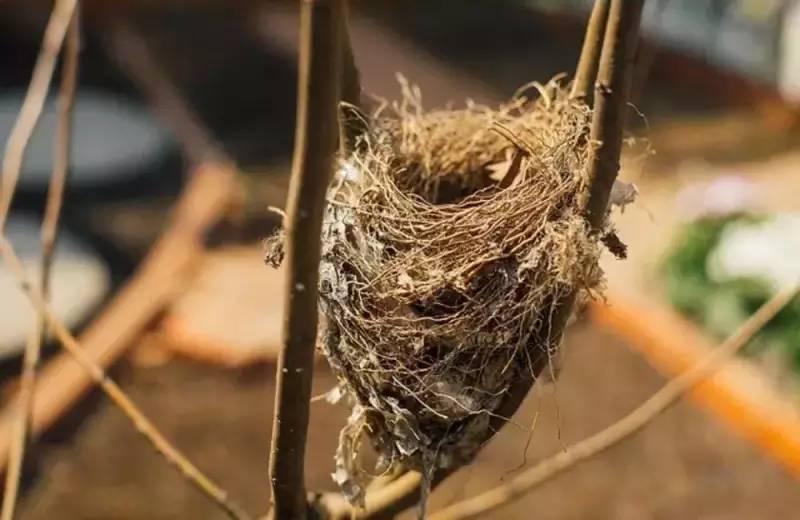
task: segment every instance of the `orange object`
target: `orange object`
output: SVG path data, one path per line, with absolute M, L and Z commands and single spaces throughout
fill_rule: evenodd
M 800 477 L 800 413 L 795 403 L 781 394 L 767 376 L 745 359 L 733 359 L 712 376 L 696 386 L 689 396 L 717 416 L 726 424 L 752 441 L 796 475 Z M 692 324 L 665 307 L 629 305 L 611 296 L 607 304 L 593 301 L 589 310 L 592 321 L 617 333 L 658 369 L 668 374 L 677 374 L 695 364 L 713 348 L 713 343 Z

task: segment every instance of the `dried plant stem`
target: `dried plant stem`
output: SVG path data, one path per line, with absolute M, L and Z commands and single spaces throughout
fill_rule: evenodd
M 47 325 L 64 348 L 113 402 L 131 421 L 135 427 L 165 459 L 177 468 L 186 479 L 217 504 L 233 520 L 246 520 L 251 517 L 228 497 L 228 493 L 206 476 L 166 439 L 127 396 L 119 386 L 105 374 L 103 368 L 94 361 L 66 328 L 51 312 L 39 291 L 35 290 L 25 274 L 24 269 L 12 245 L 4 237 L 0 237 L 0 255 L 20 282 L 21 286 L 38 312 L 45 317 Z
M 75 9 L 69 26 L 64 58 L 58 105 L 58 124 L 56 135 L 53 170 L 49 188 L 42 229 L 42 255 L 40 277 L 40 286 L 45 299 L 49 296 L 50 274 L 59 218 L 68 169 L 72 115 L 77 79 L 80 38 L 80 19 L 79 10 Z M 44 316 L 39 314 L 26 343 L 18 397 L 18 417 L 11 444 L 3 500 L 1 520 L 11 520 L 14 516 L 15 506 L 17 501 L 22 468 L 28 436 L 28 426 L 31 421 L 36 375 L 40 357 L 40 352 L 46 329 Z
M 592 141 L 596 144 L 589 167 L 586 194 L 582 203 L 587 210 L 587 220 L 593 229 L 598 230 L 602 227 L 612 186 L 618 172 L 622 138 L 634 51 L 637 42 L 639 21 L 644 0 L 611 0 L 601 53 L 592 124 L 590 135 Z M 371 498 L 380 507 L 374 507 L 358 518 L 384 518 L 387 512 L 396 511 L 399 505 L 408 505 L 419 497 L 420 478 L 411 475 L 407 478 L 398 480 L 377 491 Z M 535 381 L 533 373 L 516 380 L 490 422 L 490 427 L 486 442 L 512 417 L 524 400 Z M 556 305 L 546 337 L 541 339 L 541 343 L 560 343 L 577 294 L 571 291 L 560 298 Z M 444 472 L 436 477 L 433 487 L 444 479 L 450 473 Z M 589 31 L 594 30 L 590 23 Z
M 462 520 L 479 517 L 503 505 L 518 499 L 552 477 L 602 452 L 636 433 L 676 402 L 688 391 L 709 376 L 746 345 L 779 312 L 799 294 L 800 286 L 795 286 L 777 293 L 743 324 L 737 331 L 718 347 L 710 352 L 693 367 L 672 379 L 662 388 L 629 414 L 606 429 L 541 462 L 503 485 L 465 501 L 452 505 L 433 515 L 431 520 Z
M 339 138 L 340 150 L 345 154 L 354 147 L 359 136 L 366 131 L 366 119 L 361 108 L 361 96 L 362 92 L 360 74 L 356 65 L 349 30 L 349 11 L 348 2 L 344 1 L 342 9 L 342 13 L 339 18 L 341 23 L 340 36 L 342 44 L 341 85 L 341 93 L 340 97 L 342 104 L 339 109 Z
M 42 46 L 37 59 L 22 108 L 8 139 L 2 166 L 2 179 L 0 187 L 0 233 L 4 231 L 6 221 L 11 205 L 26 148 L 43 108 L 58 56 L 69 24 L 76 7 L 77 0 L 60 0 L 56 2 L 45 30 Z
M 570 94 L 572 98 L 588 102 L 589 95 L 597 74 L 603 40 L 609 8 L 610 0 L 595 0 L 585 34 L 581 52 Z
M 590 134 L 591 140 L 596 146 L 590 159 L 584 205 L 589 225 L 598 231 L 605 221 L 611 189 L 619 171 L 619 162 L 633 67 L 638 39 L 638 31 L 644 0 L 612 0 L 608 17 L 595 91 L 592 125 Z
M 305 519 L 308 508 L 304 482 L 304 459 L 313 371 L 313 357 L 317 333 L 318 311 L 318 270 L 321 248 L 320 237 L 327 184 L 333 171 L 337 137 L 337 108 L 340 92 L 341 37 L 343 0 L 304 0 L 301 5 L 297 113 L 294 156 L 285 221 L 287 270 L 285 297 L 287 313 L 282 333 L 282 347 L 279 355 L 270 465 L 270 479 L 272 490 L 271 517 L 281 520 Z

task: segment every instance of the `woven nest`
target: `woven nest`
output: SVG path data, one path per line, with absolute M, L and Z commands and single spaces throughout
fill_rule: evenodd
M 488 436 L 489 422 L 514 381 L 526 372 L 536 378 L 555 353 L 560 338 L 550 338 L 549 329 L 556 299 L 575 290 L 584 296 L 600 285 L 598 233 L 590 233 L 578 205 L 590 151 L 587 140 L 590 112 L 586 106 L 572 101 L 557 82 L 520 92 L 507 104 L 496 109 L 472 104 L 461 110 L 422 111 L 419 91 L 403 83 L 403 101 L 377 112 L 356 151 L 344 159 L 329 193 L 323 229 L 320 293 L 327 324 L 320 343 L 354 409 L 341 435 L 335 477 L 348 497 L 359 501 L 367 475 L 357 459 L 361 443 L 367 437 L 379 454 L 379 470 L 397 462 L 426 473 L 469 462 Z M 533 101 L 524 94 L 539 91 Z
M 591 112 L 584 104 L 572 101 L 556 80 L 544 86 L 532 84 L 497 109 L 469 103 L 465 109 L 422 111 L 419 91 L 403 83 L 402 101 L 377 111 L 353 152 L 340 159 L 340 167 L 328 193 L 328 203 L 323 226 L 319 293 L 326 320 L 320 344 L 341 384 L 339 388 L 354 408 L 341 434 L 334 477 L 347 497 L 358 504 L 368 478 L 397 463 L 431 474 L 438 469 L 467 464 L 490 435 L 490 421 L 515 381 L 525 376 L 539 377 L 557 352 L 560 339 L 549 334 L 556 300 L 574 291 L 584 299 L 602 284 L 602 273 L 598 265 L 601 236 L 614 237 L 612 229 L 591 233 L 579 207 L 590 150 L 588 139 Z M 379 456 L 376 469 L 364 470 L 358 453 L 367 438 Z

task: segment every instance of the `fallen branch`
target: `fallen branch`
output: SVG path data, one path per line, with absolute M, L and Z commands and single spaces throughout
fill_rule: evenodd
M 754 314 L 731 336 L 719 347 L 710 352 L 693 367 L 674 378 L 637 408 L 612 426 L 570 447 L 519 475 L 506 484 L 472 498 L 450 506 L 434 514 L 430 520 L 463 520 L 477 517 L 520 498 L 551 478 L 621 442 L 640 430 L 681 398 L 684 394 L 713 373 L 752 340 L 760 330 L 800 293 L 800 286 L 796 285 L 777 293 Z
M 318 316 L 318 273 L 321 247 L 320 238 L 326 190 L 334 165 L 337 137 L 337 111 L 340 93 L 341 41 L 343 0 L 304 0 L 301 5 L 300 45 L 298 75 L 297 117 L 293 163 L 285 221 L 287 277 L 284 296 L 286 312 L 276 378 L 275 410 L 270 458 L 270 481 L 272 489 L 271 517 L 281 520 L 305 519 L 308 507 L 304 481 L 304 460 L 313 372 L 313 358 L 316 341 Z
M 77 81 L 79 48 L 80 44 L 80 12 L 77 7 L 71 17 L 65 49 L 58 103 L 58 123 L 55 140 L 53 168 L 41 232 L 42 254 L 39 286 L 45 299 L 49 298 L 50 273 L 67 175 L 70 155 L 72 114 Z M 31 419 L 37 370 L 40 358 L 41 345 L 45 338 L 46 328 L 44 317 L 40 312 L 26 341 L 18 398 L 17 424 L 12 437 L 0 519 L 12 520 L 18 498 L 22 467 L 28 436 L 28 425 Z
M 251 517 L 228 497 L 228 493 L 206 476 L 160 433 L 113 380 L 106 375 L 102 367 L 93 359 L 49 309 L 41 293 L 35 289 L 26 276 L 22 264 L 12 246 L 5 237 L 0 237 L 0 255 L 18 279 L 23 290 L 25 291 L 37 312 L 44 316 L 47 324 L 69 355 L 131 421 L 139 433 L 143 435 L 163 458 L 177 468 L 184 477 L 188 481 L 218 505 L 232 520 L 247 520 Z

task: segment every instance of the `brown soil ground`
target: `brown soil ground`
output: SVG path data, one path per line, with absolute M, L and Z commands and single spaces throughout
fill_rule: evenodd
M 520 501 L 486 517 L 501 519 L 760 519 L 793 518 L 800 509 L 800 488 L 797 481 L 743 440 L 736 437 L 688 402 L 681 402 L 632 439 L 552 481 Z M 89 410 L 82 410 L 80 424 L 64 435 L 67 425 L 36 447 L 40 457 L 34 481 L 23 502 L 22 520 L 222 519 L 222 515 L 151 450 L 116 409 L 99 396 Z M 162 430 L 202 468 L 221 482 L 253 512 L 264 512 L 267 504 L 267 450 L 274 384 L 273 366 L 266 365 L 239 371 L 225 371 L 175 359 L 157 368 L 122 366 L 117 379 Z M 434 494 L 433 508 L 497 485 L 531 463 L 613 422 L 653 392 L 664 379 L 613 336 L 586 325 L 577 325 L 569 336 L 563 371 L 557 386 L 539 389 L 515 419 L 519 426 L 509 426 L 475 461 Z M 345 417 L 345 410 L 323 403 L 314 404 L 307 466 L 309 485 L 316 489 L 333 489 L 330 477 L 336 434 Z M 315 390 L 322 393 L 334 384 L 330 372 L 320 363 Z M 526 457 L 528 430 L 537 412 L 539 416 Z

